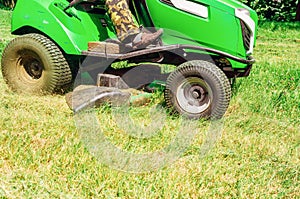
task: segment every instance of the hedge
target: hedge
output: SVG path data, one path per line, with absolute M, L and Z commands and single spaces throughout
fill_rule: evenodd
M 246 4 L 257 12 L 260 20 L 285 21 L 295 21 L 296 16 L 296 12 L 297 2 L 296 0 L 239 0 L 242 2 Z
M 0 0 L 0 4 L 4 6 L 5 7 L 9 8 L 13 8 L 14 7 L 16 2 L 18 1 L 16 0 Z

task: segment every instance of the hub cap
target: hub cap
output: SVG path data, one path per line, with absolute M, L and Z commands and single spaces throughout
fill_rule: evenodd
M 189 113 L 196 114 L 198 114 L 206 110 L 211 106 L 212 98 L 212 93 L 211 89 L 207 83 L 202 79 L 198 77 L 187 77 L 189 78 L 185 78 L 183 82 L 178 87 L 176 95 L 177 101 L 180 107 L 185 111 Z

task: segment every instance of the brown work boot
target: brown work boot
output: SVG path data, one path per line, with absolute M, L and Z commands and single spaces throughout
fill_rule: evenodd
M 136 35 L 134 39 L 133 38 L 132 47 L 134 49 L 145 48 L 151 44 L 153 44 L 163 33 L 163 29 L 159 29 L 159 30 L 153 33 L 149 32 L 142 32 Z

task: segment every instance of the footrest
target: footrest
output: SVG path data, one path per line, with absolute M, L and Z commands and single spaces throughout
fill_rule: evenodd
M 117 54 L 121 53 L 121 48 L 119 44 L 107 42 L 89 42 L 88 45 L 88 51 L 103 53 L 108 54 Z

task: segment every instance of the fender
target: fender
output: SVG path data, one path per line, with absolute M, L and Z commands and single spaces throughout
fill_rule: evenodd
M 52 1 L 38 0 L 31 0 L 31 3 L 27 5 L 26 1 L 18 1 L 12 16 L 12 34 L 19 35 L 32 32 L 33 31 L 44 34 L 51 39 L 67 54 L 80 55 L 83 50 L 87 50 L 89 41 L 97 41 L 106 39 L 112 32 L 103 28 L 99 22 L 94 22 L 96 14 L 87 14 L 86 12 L 70 8 L 66 11 L 63 10 L 68 6 L 68 1 L 56 0 Z M 101 17 L 106 18 L 106 14 L 100 16 Z M 99 13 L 98 16 L 97 14 L 99 21 Z

